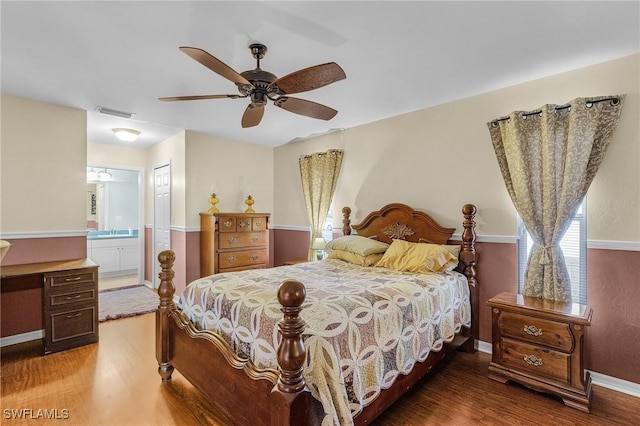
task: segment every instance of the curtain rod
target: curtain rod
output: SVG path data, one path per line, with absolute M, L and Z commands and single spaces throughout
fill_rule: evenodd
M 589 108 L 594 104 L 607 101 L 611 101 L 611 105 L 617 105 L 620 101 L 620 99 L 616 97 L 608 97 L 610 98 L 605 98 L 597 100 L 588 101 L 584 104 Z M 538 114 L 542 114 L 542 110 L 537 110 L 532 112 L 524 113 L 520 116 L 524 119 L 529 116 Z M 497 126 L 498 123 L 502 121 L 508 120 L 511 118 L 507 116 L 497 119 L 492 122 L 492 126 Z M 565 105 L 554 108 L 556 112 L 557 111 L 571 108 L 570 104 Z

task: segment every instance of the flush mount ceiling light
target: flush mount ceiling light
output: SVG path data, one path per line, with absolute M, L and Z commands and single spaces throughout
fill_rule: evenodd
M 130 142 L 132 142 L 136 140 L 140 134 L 140 132 L 136 130 L 132 129 L 124 128 L 113 128 L 112 130 L 115 134 L 117 138 L 123 141 Z

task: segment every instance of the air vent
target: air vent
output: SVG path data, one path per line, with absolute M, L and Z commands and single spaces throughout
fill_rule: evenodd
M 129 119 L 135 116 L 135 113 L 120 111 L 100 106 L 96 107 L 96 111 L 100 112 L 100 113 L 123 118 Z

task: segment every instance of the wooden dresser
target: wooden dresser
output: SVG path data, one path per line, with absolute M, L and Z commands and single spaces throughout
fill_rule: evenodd
M 251 269 L 266 268 L 269 262 L 269 239 L 268 222 L 271 214 L 263 213 L 200 213 L 201 219 L 200 248 L 201 276 L 206 276 L 221 272 L 237 271 Z
M 44 353 L 48 354 L 91 343 L 97 342 L 99 338 L 98 327 L 98 265 L 89 259 L 71 260 L 6 266 L 2 268 L 2 291 L 19 291 L 23 285 L 35 280 L 40 282 L 43 287 L 43 298 L 42 302 L 44 337 Z
M 584 341 L 585 327 L 590 325 L 592 311 L 589 306 L 569 303 L 563 303 L 508 293 L 501 293 L 486 302 L 492 311 L 492 360 L 489 367 L 489 377 L 500 382 L 514 381 L 538 391 L 554 394 L 560 397 L 566 405 L 586 412 L 590 412 L 591 388 L 591 378 L 589 373 L 584 371 Z

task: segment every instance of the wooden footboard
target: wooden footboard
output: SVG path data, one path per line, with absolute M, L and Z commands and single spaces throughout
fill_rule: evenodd
M 277 294 L 283 315 L 278 325 L 282 338 L 277 350 L 278 371 L 257 369 L 249 359 L 238 357 L 221 337 L 211 332 L 199 330 L 178 310 L 174 302 L 173 267 L 175 256 L 172 251 L 162 251 L 158 257 L 161 267 L 159 293 L 160 302 L 156 314 L 156 353 L 159 374 L 164 382 L 169 381 L 175 368 L 198 389 L 206 395 L 208 400 L 236 424 L 248 425 L 292 426 L 317 424 L 320 419 L 314 418 L 314 412 L 320 403 L 311 397 L 302 373 L 306 355 L 302 337 L 305 325 L 300 315 L 305 298 L 305 286 L 296 280 L 285 281 L 280 286 Z M 410 388 L 444 358 L 459 346 L 468 351 L 474 351 L 474 339 L 478 339 L 478 292 L 475 267 L 476 263 L 474 220 L 476 207 L 467 203 L 462 210 L 464 216 L 460 262 L 460 271 L 466 275 L 470 285 L 472 306 L 472 328 L 462 330 L 451 343 L 438 352 L 432 352 L 424 362 L 417 364 L 409 375 L 398 377 L 392 387 L 381 392 L 379 396 L 353 420 L 356 425 L 368 424 Z M 392 208 L 401 210 L 409 207 L 395 204 Z M 449 237 L 454 230 L 441 227 L 449 232 Z M 349 221 L 346 214 L 345 223 Z

